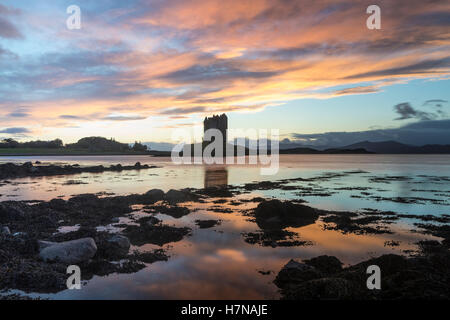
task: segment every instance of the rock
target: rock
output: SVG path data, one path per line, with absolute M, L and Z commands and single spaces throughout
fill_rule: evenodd
M 120 218 L 119 217 L 115 217 L 111 219 L 111 222 L 114 223 L 119 223 L 120 222 Z
M 21 221 L 25 220 L 27 216 L 29 211 L 29 207 L 25 204 L 21 202 L 20 202 L 6 201 L 8 202 L 4 202 L 0 203 L 0 223 L 9 223 L 15 221 Z
M 49 203 L 50 208 L 57 210 L 62 210 L 66 209 L 66 201 L 62 199 L 52 199 Z
M 450 279 L 448 272 L 450 265 L 450 253 L 443 245 L 441 250 L 433 249 L 433 253 L 409 258 L 393 254 L 388 254 L 362 262 L 344 269 L 337 257 L 321 256 L 304 261 L 304 264 L 291 260 L 279 273 L 274 282 L 281 290 L 282 298 L 306 300 L 319 299 L 348 299 L 369 300 L 414 299 L 424 298 L 429 299 L 447 299 L 449 294 L 448 285 Z M 382 273 L 381 284 L 382 290 L 367 290 L 366 283 L 368 277 L 367 267 L 371 265 L 376 265 L 380 267 Z M 433 244 L 434 248 L 438 246 L 437 242 Z M 305 265 L 313 269 L 308 270 Z
M 27 162 L 22 165 L 24 168 L 31 169 L 33 166 L 32 162 Z
M 189 214 L 190 210 L 186 207 L 182 207 L 178 206 L 174 205 L 176 206 L 158 206 L 154 207 L 155 210 L 162 214 L 164 214 L 168 215 L 177 219 Z
M 42 240 L 38 240 L 39 249 L 40 251 L 46 248 L 47 247 L 57 244 L 57 242 L 46 241 Z
M 332 256 L 322 255 L 324 256 L 320 256 L 307 260 L 304 261 L 307 265 L 315 267 L 318 270 L 326 274 L 331 274 L 336 273 L 342 271 L 342 262 L 338 259 L 336 257 Z
M 200 229 L 204 229 L 211 228 L 217 225 L 220 225 L 221 221 L 219 220 L 214 220 L 210 219 L 212 220 L 195 220 L 196 225 L 198 225 Z
M 11 233 L 9 227 L 5 226 L 4 227 L 0 227 L 0 234 L 6 235 L 10 235 Z
M 221 197 L 226 198 L 233 197 L 233 193 L 223 186 L 224 187 L 210 187 L 202 189 L 197 190 L 196 193 L 210 197 Z
M 164 199 L 170 203 L 171 204 L 176 204 L 180 202 L 192 201 L 197 199 L 197 197 L 190 192 L 189 191 L 181 190 L 176 190 L 170 189 L 166 194 Z
M 301 263 L 292 259 L 282 268 L 286 270 L 288 269 L 305 270 L 307 270 L 312 269 L 309 266 L 303 263 Z
M 282 269 L 277 276 L 274 282 L 278 287 L 283 288 L 288 285 L 293 285 L 297 284 L 302 283 L 309 280 L 318 278 L 323 275 L 312 266 L 302 263 L 296 261 L 291 259 Z
M 154 203 L 158 201 L 160 201 L 164 199 L 164 191 L 163 191 L 159 189 L 152 189 L 144 194 L 146 204 L 147 203 Z
M 155 225 L 151 226 L 146 223 L 141 223 L 140 226 L 130 225 L 125 228 L 123 232 L 128 236 L 132 244 L 137 246 L 141 246 L 145 244 L 155 244 L 161 246 L 168 243 L 175 242 L 182 240 L 184 236 L 188 235 L 192 229 L 185 227 L 176 227 L 164 225 Z
M 101 204 L 101 202 L 97 196 L 93 194 L 81 194 L 73 197 L 68 200 L 69 204 L 79 204 L 84 206 L 97 207 Z
M 120 235 L 114 235 L 106 241 L 107 252 L 106 252 L 108 256 L 114 257 L 123 256 L 127 255 L 130 247 L 130 242 L 128 238 L 124 236 Z
M 288 227 L 299 227 L 308 225 L 314 223 L 319 216 L 316 210 L 305 205 L 297 204 L 287 201 L 283 202 L 278 200 L 270 200 L 268 201 L 261 202 L 255 210 L 256 222 L 261 229 L 282 229 Z
M 73 264 L 79 263 L 93 258 L 97 251 L 97 247 L 94 239 L 90 238 L 83 238 L 81 239 L 57 243 L 50 245 L 50 244 L 41 250 L 40 251 L 40 256 L 43 260 L 48 262 L 53 261 L 59 261 L 64 263 Z

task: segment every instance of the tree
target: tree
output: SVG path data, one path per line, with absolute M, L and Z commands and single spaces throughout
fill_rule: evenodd
M 147 151 L 147 149 L 148 149 L 146 145 L 144 145 L 140 142 L 135 141 L 135 142 L 132 148 L 134 151 L 141 152 Z
M 16 148 L 20 146 L 20 143 L 15 140 L 11 138 L 7 138 L 2 140 L 2 143 L 0 143 L 0 148 Z

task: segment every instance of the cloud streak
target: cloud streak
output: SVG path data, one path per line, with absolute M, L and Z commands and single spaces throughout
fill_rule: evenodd
M 394 106 L 394 111 L 401 116 L 395 119 L 396 120 L 417 119 L 423 121 L 431 120 L 435 120 L 441 117 L 445 117 L 446 113 L 442 110 L 438 110 L 435 112 L 427 112 L 415 109 L 408 103 L 401 103 Z M 446 100 L 435 99 L 437 100 L 430 100 L 426 101 L 423 105 L 427 105 L 431 102 L 442 101 Z
M 23 127 L 10 127 L 12 128 L 8 128 L 2 129 L 1 128 L 0 133 L 7 134 L 19 134 L 30 133 L 32 132 L 28 129 Z

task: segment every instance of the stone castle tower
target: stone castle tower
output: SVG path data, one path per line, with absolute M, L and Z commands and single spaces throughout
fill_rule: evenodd
M 205 132 L 209 129 L 217 129 L 221 131 L 223 138 L 223 145 L 224 151 L 225 153 L 227 139 L 228 119 L 225 113 L 221 115 L 214 115 L 211 117 L 206 117 L 204 120 L 204 132 Z M 203 146 L 205 146 L 205 142 L 204 141 Z

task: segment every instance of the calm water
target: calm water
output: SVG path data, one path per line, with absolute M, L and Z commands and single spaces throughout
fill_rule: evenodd
M 44 163 L 64 163 L 86 165 L 133 164 L 138 161 L 144 164 L 157 165 L 161 168 L 118 173 L 84 174 L 67 176 L 17 179 L 0 187 L 0 201 L 13 200 L 47 200 L 58 197 L 67 199 L 76 194 L 106 192 L 118 195 L 145 192 L 153 188 L 159 188 L 164 190 L 225 184 L 239 185 L 254 181 L 317 177 L 329 172 L 362 171 L 330 179 L 320 179 L 310 183 L 296 183 L 319 190 L 320 196 L 298 195 L 298 191 L 264 190 L 241 195 L 236 198 L 250 198 L 257 195 L 287 199 L 304 199 L 313 207 L 334 210 L 359 210 L 366 208 L 395 211 L 399 213 L 440 215 L 449 213 L 450 177 L 450 155 L 281 155 L 280 160 L 280 170 L 276 176 L 261 176 L 258 166 L 239 165 L 223 166 L 178 166 L 171 163 L 170 158 L 153 158 L 145 156 L 51 157 L 1 157 L 0 162 L 13 162 L 40 161 Z M 433 238 L 411 231 L 414 219 L 402 220 L 390 226 L 394 234 L 368 235 L 342 234 L 338 231 L 324 230 L 321 222 L 304 227 L 290 230 L 298 233 L 301 240 L 311 241 L 311 245 L 295 247 L 265 247 L 245 242 L 242 233 L 255 231 L 259 228 L 239 211 L 257 205 L 249 203 L 236 206 L 229 203 L 224 204 L 200 203 L 186 204 L 197 211 L 178 219 L 163 215 L 158 215 L 166 224 L 192 227 L 192 234 L 181 241 L 164 246 L 171 258 L 166 262 L 157 262 L 132 275 L 116 274 L 104 277 L 95 277 L 80 290 L 64 291 L 54 295 L 40 296 L 58 299 L 94 298 L 99 299 L 169 299 L 173 298 L 226 299 L 245 299 L 278 298 L 277 288 L 271 283 L 276 274 L 290 258 L 304 259 L 323 254 L 334 255 L 348 265 L 385 253 L 402 253 L 406 250 L 414 250 L 418 240 Z M 198 219 L 220 219 L 223 223 L 210 229 L 199 229 L 193 222 Z M 421 198 L 420 202 L 407 204 L 390 201 L 392 197 Z M 210 210 L 214 206 L 228 207 L 233 213 L 221 213 Z M 386 246 L 385 241 L 397 240 L 401 245 L 395 247 Z M 157 248 L 151 244 L 136 249 L 143 250 Z M 268 275 L 263 275 L 257 271 L 274 271 Z M 396 179 L 384 179 L 391 176 L 401 177 Z M 142 215 L 137 209 L 134 215 Z

